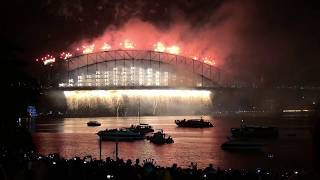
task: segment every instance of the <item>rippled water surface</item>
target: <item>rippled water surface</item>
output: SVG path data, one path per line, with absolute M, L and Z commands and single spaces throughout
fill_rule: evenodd
M 147 117 L 141 117 L 141 122 L 150 124 L 156 129 L 162 129 L 174 139 L 175 143 L 166 145 L 155 145 L 146 140 L 131 142 L 119 142 L 119 157 L 126 159 L 134 159 L 138 158 L 143 159 L 151 158 L 156 160 L 157 165 L 170 166 L 174 163 L 186 167 L 192 162 L 197 162 L 199 167 L 204 167 L 211 163 L 215 166 L 226 168 L 281 167 L 294 167 L 311 168 L 313 160 L 312 135 L 312 123 L 310 120 L 294 119 L 261 119 L 247 120 L 247 124 L 270 125 L 279 127 L 280 133 L 279 139 L 271 142 L 261 151 L 257 152 L 235 152 L 223 151 L 220 147 L 230 134 L 230 127 L 240 127 L 240 119 L 214 118 L 208 116 L 204 118 L 211 121 L 216 127 L 210 128 L 198 129 L 186 128 L 178 128 L 174 123 L 174 119 L 193 118 L 198 118 L 200 117 L 156 116 L 149 116 Z M 33 138 L 36 144 L 38 151 L 43 154 L 58 153 L 67 158 L 78 156 L 82 157 L 91 154 L 94 158 L 99 158 L 99 145 L 98 136 L 94 133 L 107 128 L 114 128 L 127 127 L 138 122 L 138 117 L 100 117 L 98 118 L 67 118 L 59 120 L 37 120 L 35 126 L 35 131 Z M 109 156 L 115 158 L 115 142 L 102 142 L 102 152 L 103 158 Z M 98 120 L 102 125 L 98 127 L 88 127 L 86 123 L 91 120 Z

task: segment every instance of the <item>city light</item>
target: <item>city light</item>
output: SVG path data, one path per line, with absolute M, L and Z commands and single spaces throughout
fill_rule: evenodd
M 115 67 L 111 69 L 106 69 L 102 71 L 98 71 L 85 74 L 79 74 L 75 77 L 72 77 L 64 82 L 60 82 L 59 87 L 76 86 L 81 87 L 84 86 L 98 86 L 102 87 L 109 86 L 133 86 L 137 84 L 141 86 L 168 86 L 169 74 L 166 70 L 161 72 L 155 69 L 151 68 L 143 68 L 141 67 L 137 68 L 133 66 L 128 68 L 124 67 Z

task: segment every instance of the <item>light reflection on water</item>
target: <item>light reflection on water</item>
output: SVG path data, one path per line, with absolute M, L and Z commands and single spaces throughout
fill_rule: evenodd
M 141 122 L 150 124 L 156 129 L 162 129 L 174 139 L 175 143 L 166 145 L 155 145 L 145 140 L 133 142 L 119 142 L 119 156 L 124 159 L 133 159 L 140 158 L 141 160 L 149 158 L 155 159 L 158 165 L 170 166 L 174 163 L 186 167 L 192 162 L 197 162 L 199 167 L 204 167 L 211 163 L 217 166 L 225 168 L 243 168 L 266 167 L 303 167 L 308 168 L 312 166 L 313 156 L 310 130 L 311 122 L 306 120 L 299 120 L 295 119 L 287 120 L 272 119 L 267 120 L 261 119 L 248 121 L 248 124 L 272 125 L 280 127 L 280 138 L 269 145 L 261 152 L 239 153 L 241 152 L 226 152 L 220 149 L 220 145 L 225 142 L 231 127 L 240 127 L 240 119 L 216 119 L 209 117 L 204 118 L 209 119 L 216 126 L 212 128 L 197 129 L 183 128 L 178 128 L 174 123 L 174 119 L 193 118 L 200 118 L 190 116 L 186 117 L 170 116 L 151 116 L 147 117 L 141 117 Z M 76 156 L 82 157 L 90 154 L 94 157 L 98 158 L 99 154 L 99 149 L 98 136 L 94 133 L 107 128 L 116 128 L 127 127 L 138 122 L 138 117 L 132 117 L 120 118 L 112 117 L 103 117 L 99 118 L 66 118 L 62 120 L 38 120 L 36 124 L 36 131 L 33 135 L 33 137 L 39 152 L 43 154 L 58 153 L 64 157 L 69 158 Z M 102 142 L 102 149 L 103 158 L 110 157 L 115 158 L 115 142 Z M 99 127 L 88 127 L 86 123 L 90 120 L 96 120 L 103 124 Z M 296 137 L 291 137 L 286 134 L 295 133 Z M 268 158 L 268 154 L 273 154 L 274 158 Z M 305 155 L 302 157 L 296 155 L 301 153 Z

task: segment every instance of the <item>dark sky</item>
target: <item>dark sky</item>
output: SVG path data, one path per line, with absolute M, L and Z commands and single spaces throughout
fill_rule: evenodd
M 315 1 L 279 0 L 237 0 L 153 0 L 139 0 L 135 1 L 119 0 L 31 0 L 12 0 L 1 2 L 1 38 L 2 46 L 10 45 L 20 48 L 19 57 L 28 62 L 25 66 L 40 54 L 48 53 L 48 49 L 58 52 L 78 41 L 97 37 L 103 33 L 107 27 L 114 26 L 116 29 L 134 17 L 151 23 L 160 29 L 168 28 L 178 21 L 182 21 L 198 29 L 204 27 L 214 30 L 223 26 L 227 23 L 232 25 L 226 29 L 229 33 L 222 34 L 227 40 L 231 39 L 235 44 L 230 44 L 230 50 L 223 58 L 224 63 L 222 68 L 236 77 L 250 82 L 263 80 L 266 85 L 293 84 L 304 85 L 320 85 L 320 7 Z

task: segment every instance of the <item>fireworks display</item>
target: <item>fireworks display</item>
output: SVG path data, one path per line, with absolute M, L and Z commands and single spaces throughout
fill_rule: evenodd
M 154 51 L 160 52 L 164 52 L 165 51 L 165 47 L 161 42 L 157 42 L 154 46 Z
M 130 42 L 128 39 L 124 40 L 123 44 L 121 41 L 120 45 L 122 48 L 127 49 L 134 49 L 135 48 L 135 44 L 131 41 Z
M 189 112 L 193 113 L 207 111 L 212 107 L 212 99 L 214 95 L 211 91 L 205 90 L 173 90 L 169 89 L 155 90 L 135 90 L 129 89 L 127 90 L 84 90 L 64 91 L 64 96 L 66 100 L 67 104 L 68 110 L 72 111 L 87 110 L 101 108 L 105 108 L 111 110 L 115 110 L 117 115 L 120 109 L 124 107 L 129 111 L 132 110 L 134 111 L 137 107 L 137 102 L 139 102 L 139 99 L 144 99 L 141 102 L 141 114 L 161 114 L 170 112 L 174 113 L 181 112 Z M 184 104 L 183 106 L 176 106 L 175 103 Z
M 76 48 L 76 52 L 75 53 L 65 52 L 60 53 L 59 59 L 66 60 L 76 55 L 87 54 L 103 51 L 107 51 L 121 49 L 136 49 L 136 47 L 135 43 L 127 39 L 126 38 L 123 42 L 119 43 L 119 47 L 113 49 L 108 43 L 104 42 L 100 47 L 95 45 L 95 44 L 86 45 L 82 45 L 82 47 L 80 48 Z M 158 41 L 158 42 L 153 45 L 153 50 L 157 52 L 163 52 L 178 55 L 185 55 L 182 51 L 180 47 L 175 45 L 169 46 L 167 46 L 163 43 Z M 198 60 L 212 66 L 216 65 L 215 61 L 214 60 L 211 56 L 207 56 L 200 58 L 197 56 L 193 56 L 191 55 L 187 57 L 189 57 L 195 60 Z M 55 62 L 55 57 L 50 55 L 48 55 L 40 59 L 46 65 Z M 39 61 L 39 58 L 35 60 Z
M 186 31 L 183 26 L 177 26 L 176 28 L 172 28 L 167 32 L 158 30 L 155 26 L 138 20 L 130 21 L 122 27 L 116 30 L 106 30 L 103 35 L 92 40 L 85 40 L 75 43 L 68 48 L 70 50 L 65 50 L 56 57 L 62 60 L 66 60 L 74 56 L 85 54 L 95 53 L 103 51 L 122 50 L 152 50 L 158 52 L 184 56 L 207 64 L 213 66 L 217 66 L 216 58 L 221 60 L 220 54 L 214 49 L 208 48 L 208 42 L 202 38 L 196 39 L 198 38 L 189 39 L 184 37 L 184 31 Z
M 217 64 L 215 62 L 209 55 L 208 57 L 204 57 L 203 60 L 204 63 L 208 64 L 213 66 Z
M 180 48 L 177 46 L 170 46 L 172 47 L 167 47 L 166 49 L 168 53 L 173 54 L 174 54 L 178 55 L 180 52 Z
M 84 45 L 82 46 L 83 50 L 83 52 L 82 50 L 83 54 L 86 54 L 93 53 L 95 46 L 95 44 L 90 44 L 92 45 Z
M 103 43 L 103 46 L 101 48 L 102 51 L 107 51 L 111 49 L 111 46 L 107 43 Z
M 41 61 L 41 63 L 42 61 L 44 65 L 48 65 L 54 63 L 55 61 L 55 57 L 51 55 L 46 55 L 48 56 L 45 56 L 39 59 L 36 59 L 37 63 L 40 59 Z
M 72 57 L 73 55 L 71 53 L 67 52 L 62 52 L 60 55 L 60 59 L 66 60 Z

